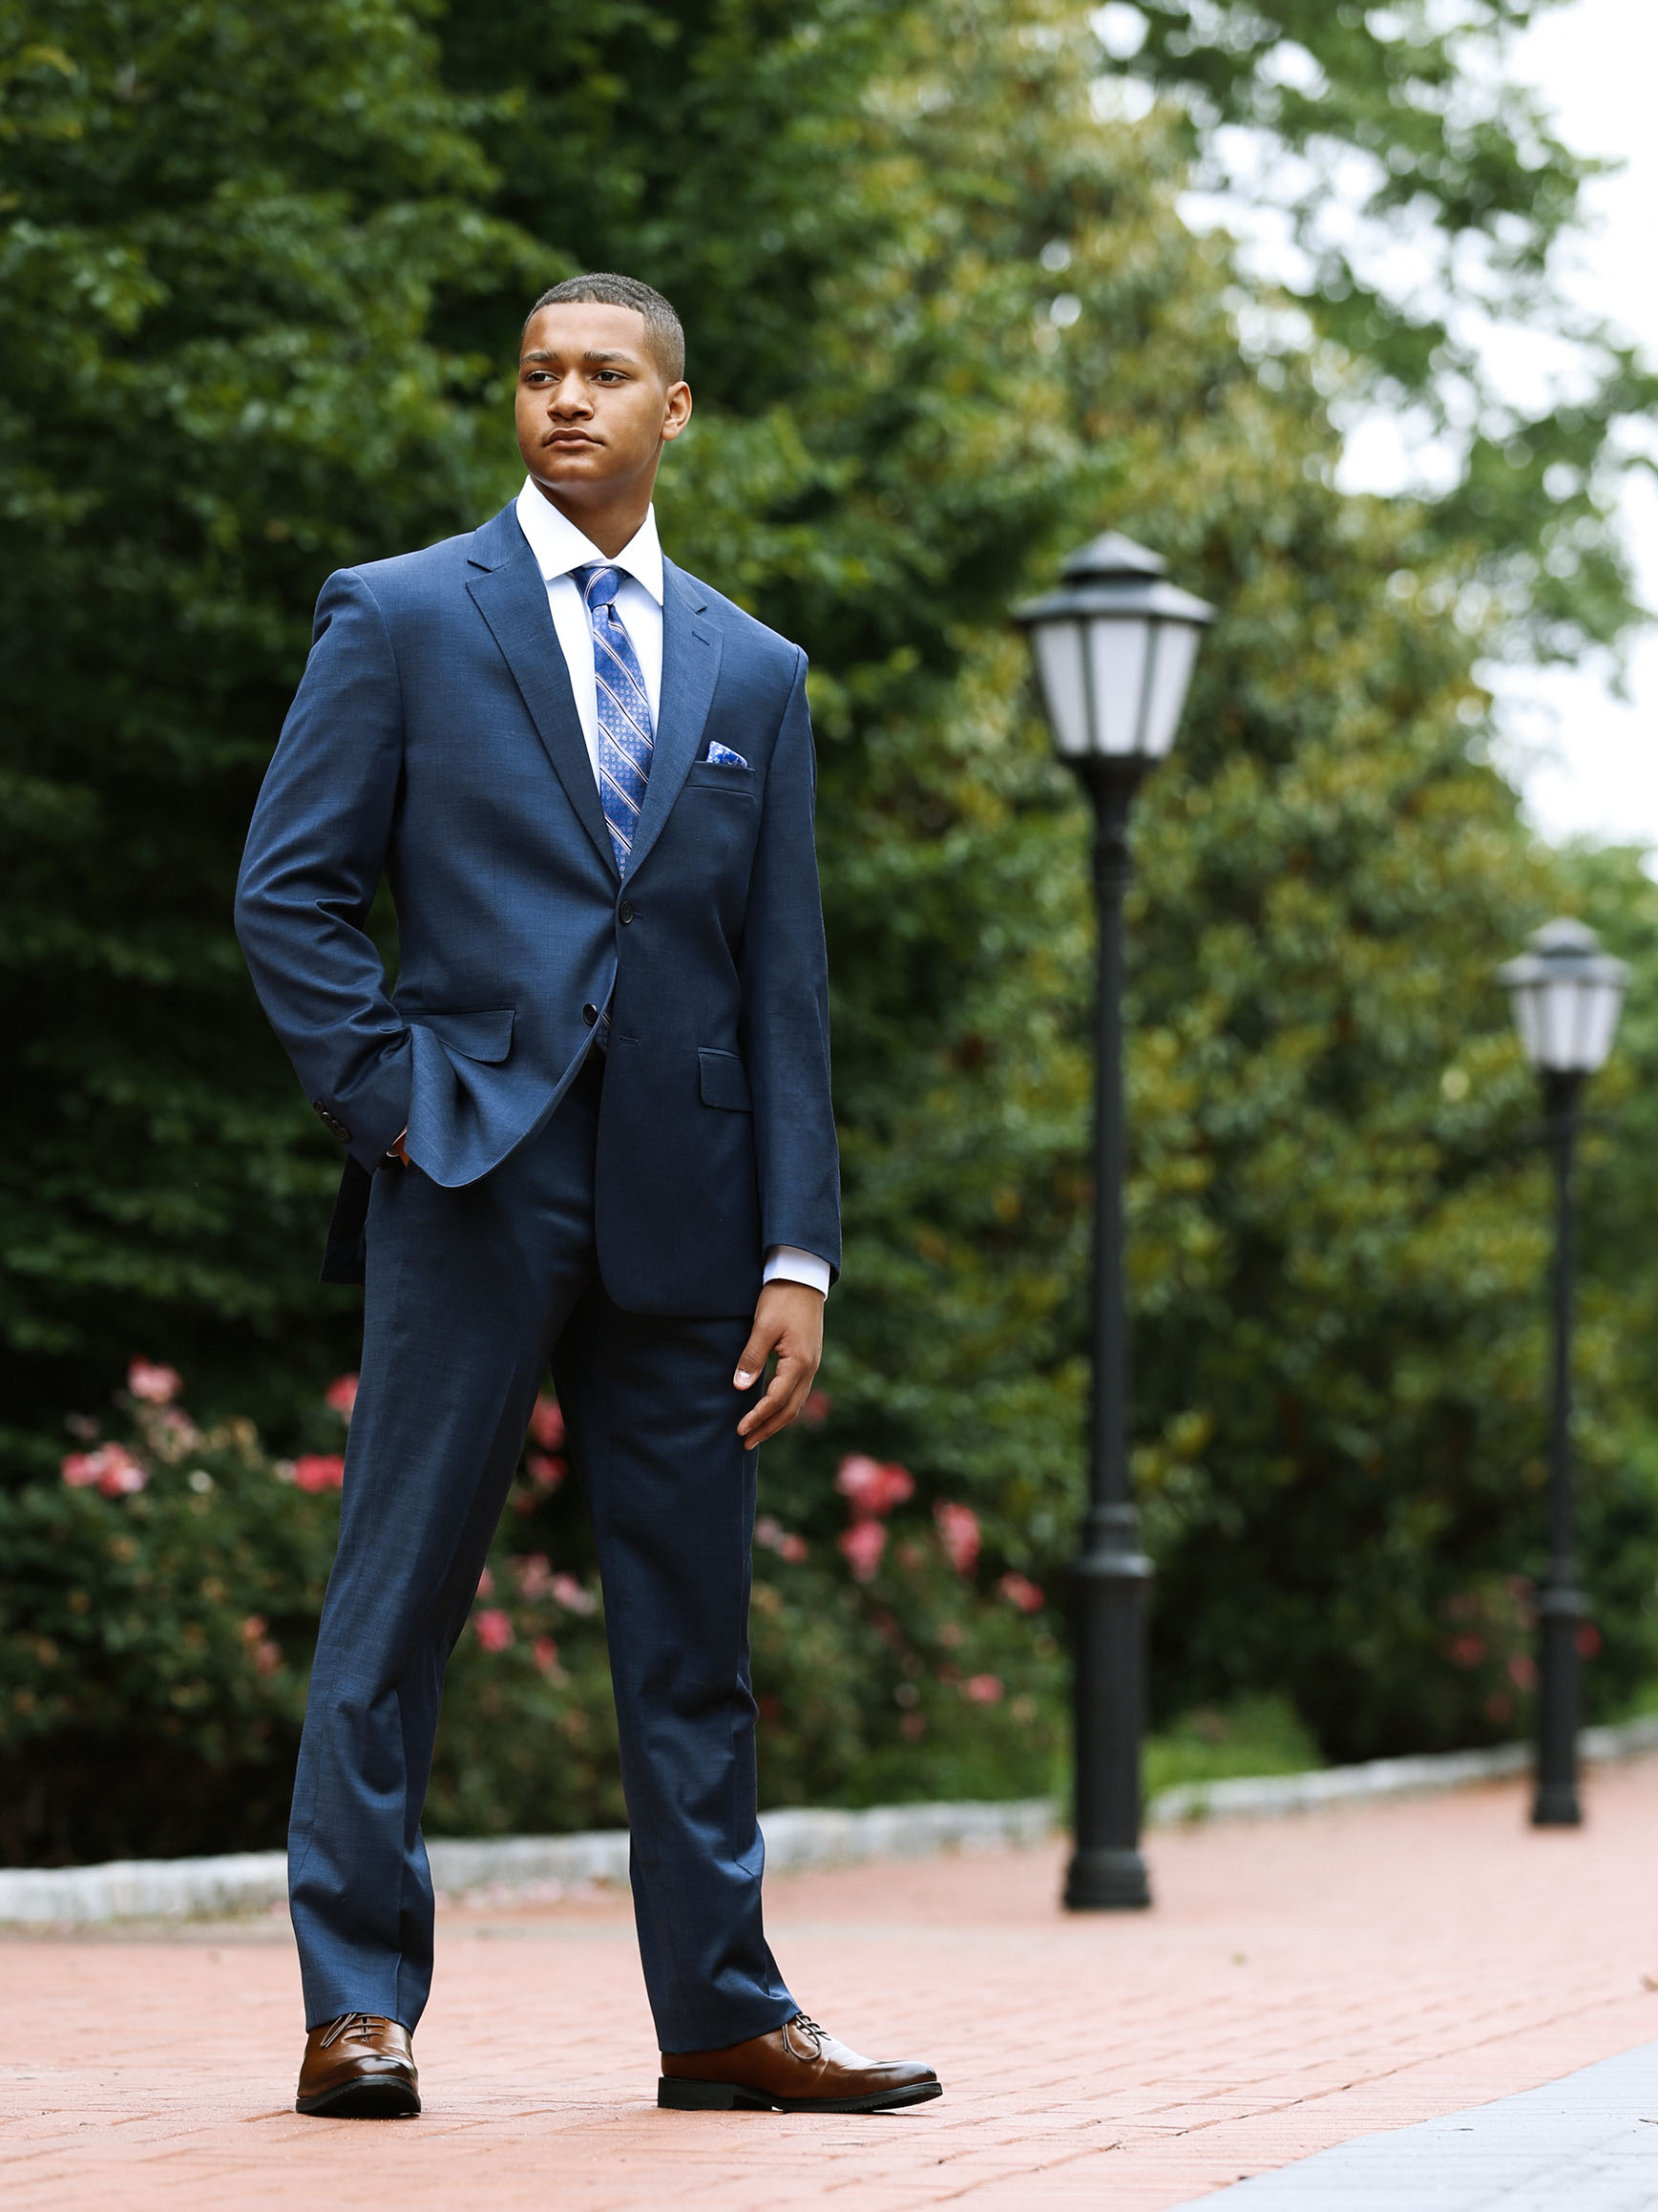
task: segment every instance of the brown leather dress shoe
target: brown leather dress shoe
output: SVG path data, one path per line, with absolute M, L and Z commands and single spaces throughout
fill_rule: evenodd
M 801 2012 L 775 2031 L 723 2050 L 694 2054 L 662 2054 L 658 2106 L 680 2110 L 762 2110 L 856 2113 L 883 2111 L 929 2100 L 942 2095 L 942 2086 L 933 2069 L 912 2061 L 870 2061 L 840 2043 Z
M 296 2111 L 305 2115 L 341 2117 L 392 2118 L 419 2115 L 418 2076 L 408 2030 L 392 2019 L 356 2012 L 308 2032 L 296 2099 Z

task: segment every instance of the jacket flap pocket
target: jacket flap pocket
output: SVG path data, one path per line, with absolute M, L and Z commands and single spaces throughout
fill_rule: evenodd
M 515 1009 L 411 1014 L 410 1021 L 432 1031 L 446 1046 L 470 1059 L 483 1063 L 504 1062 L 510 1052 Z
M 699 1048 L 701 1100 L 706 1106 L 739 1111 L 752 1111 L 752 1101 L 748 1074 L 741 1057 L 735 1053 L 710 1048 Z

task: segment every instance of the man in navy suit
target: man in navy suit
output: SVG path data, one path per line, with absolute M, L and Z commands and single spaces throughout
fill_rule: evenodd
M 516 501 L 472 534 L 327 579 L 308 663 L 255 811 L 238 890 L 237 928 L 262 1002 L 320 1118 L 348 1150 L 324 1275 L 367 1282 L 363 1369 L 346 1458 L 340 1541 L 319 1633 L 290 1823 L 290 1893 L 308 2026 L 297 2108 L 338 2117 L 419 2111 L 410 2038 L 430 1988 L 433 1899 L 420 1823 L 447 1659 L 466 1621 L 549 1359 L 595 1523 L 619 1720 L 639 1941 L 662 2057 L 659 2102 L 682 2107 L 875 2110 L 940 2094 L 925 2065 L 864 2060 L 801 2012 L 765 1941 L 746 1628 L 757 1445 L 797 1417 L 820 1360 L 823 1301 L 839 1263 L 838 1191 L 805 655 L 661 556 L 650 499 L 661 453 L 691 416 L 680 322 L 662 296 L 627 277 L 571 279 L 537 301 L 522 336 L 515 419 L 528 478 Z M 396 901 L 400 958 L 393 992 L 365 925 L 382 875 Z

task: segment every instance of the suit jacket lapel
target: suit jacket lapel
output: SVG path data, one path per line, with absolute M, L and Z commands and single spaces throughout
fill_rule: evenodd
M 661 703 L 645 795 L 633 847 L 629 875 L 638 870 L 662 829 L 700 748 L 716 685 L 721 658 L 720 632 L 704 618 L 705 601 L 674 564 L 663 559 L 663 647 Z
M 564 662 L 547 602 L 546 586 L 511 506 L 475 533 L 468 558 L 479 572 L 469 579 L 468 587 L 512 672 L 545 749 L 583 827 L 613 874 L 617 873 L 614 852 Z

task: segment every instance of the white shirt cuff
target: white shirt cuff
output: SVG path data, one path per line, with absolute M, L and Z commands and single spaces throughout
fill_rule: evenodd
M 828 1261 L 809 1252 L 785 1245 L 771 1247 L 766 1253 L 763 1276 L 764 1284 L 780 1279 L 801 1283 L 815 1290 L 827 1298 L 830 1283 L 830 1267 Z

